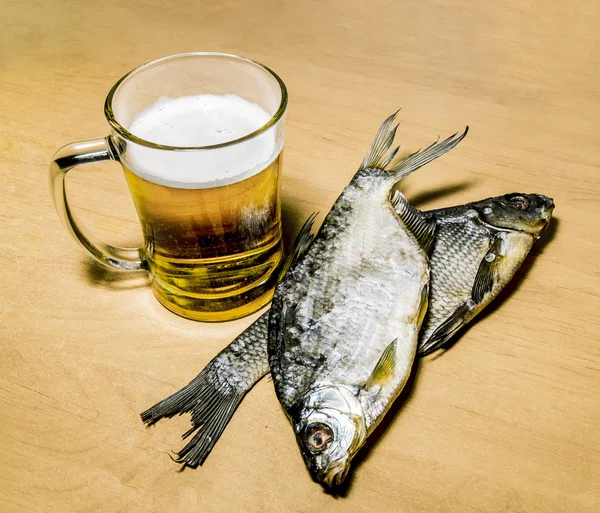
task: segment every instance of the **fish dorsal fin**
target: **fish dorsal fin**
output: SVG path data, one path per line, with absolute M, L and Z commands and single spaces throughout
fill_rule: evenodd
M 424 251 L 428 253 L 434 238 L 436 226 L 436 222 L 435 218 L 426 218 L 421 211 L 413 207 L 399 191 L 395 190 L 392 195 L 390 201 L 396 213 L 408 230 L 415 238 Z
M 364 385 L 364 389 L 369 389 L 377 385 L 384 386 L 393 375 L 395 367 L 396 355 L 396 347 L 397 339 L 396 339 L 387 346 L 373 370 L 370 376 Z
M 314 240 L 315 235 L 311 233 L 314 222 L 319 212 L 315 212 L 307 219 L 297 236 L 279 273 L 278 280 L 279 282 L 291 267 L 301 260 Z
M 499 266 L 505 252 L 504 245 L 504 241 L 501 234 L 497 234 L 494 239 L 488 251 L 482 260 L 475 278 L 472 293 L 472 298 L 475 303 L 481 303 L 486 295 L 492 291 L 498 280 L 499 270 Z
M 394 124 L 398 111 L 386 119 L 380 127 L 368 153 L 363 160 L 361 167 L 363 169 L 377 169 L 386 170 L 398 153 L 400 146 L 398 146 L 391 151 L 393 143 L 399 123 L 395 125 Z M 459 137 L 458 132 L 452 135 L 441 142 L 437 141 L 426 148 L 413 153 L 402 159 L 392 168 L 388 171 L 393 174 L 395 179 L 399 180 L 431 161 L 446 153 L 456 146 L 466 135 L 469 128 L 468 129 L 468 125 Z

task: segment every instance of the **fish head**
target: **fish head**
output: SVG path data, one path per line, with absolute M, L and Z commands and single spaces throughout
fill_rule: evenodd
M 353 458 L 365 441 L 367 432 L 364 413 L 358 399 L 349 388 L 339 386 L 328 386 L 315 389 L 304 396 L 297 406 L 292 419 L 297 440 L 306 465 L 313 478 L 320 483 L 329 487 L 341 485 L 345 479 Z
M 554 207 L 553 199 L 539 194 L 529 194 L 514 193 L 487 199 L 473 203 L 472 207 L 476 210 L 483 221 L 497 228 L 516 230 L 531 234 L 536 237 L 547 227 L 550 221 Z

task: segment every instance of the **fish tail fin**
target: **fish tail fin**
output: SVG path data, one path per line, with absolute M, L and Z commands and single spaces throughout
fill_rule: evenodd
M 206 367 L 200 374 L 185 387 L 155 405 L 141 414 L 142 420 L 149 426 L 163 418 L 168 418 L 188 412 L 192 412 L 191 427 L 183 436 L 184 440 L 195 433 L 192 439 L 176 455 L 175 461 L 189 467 L 194 468 L 203 464 L 226 427 L 242 399 L 246 391 L 232 390 L 218 387 L 209 377 Z
M 389 151 L 393 143 L 399 123 L 394 126 L 393 125 L 399 110 L 398 110 L 383 122 L 379 129 L 368 153 L 363 160 L 360 168 L 367 169 L 386 169 L 395 157 L 400 148 L 399 146 L 390 152 Z
M 142 421 L 149 427 L 164 418 L 170 418 L 176 415 L 187 413 L 193 410 L 198 400 L 198 395 L 206 385 L 205 375 L 208 365 L 200 374 L 184 387 L 178 391 L 157 403 L 153 406 L 140 414 Z
M 390 170 L 394 175 L 396 180 L 400 180 L 418 169 L 428 163 L 443 155 L 452 149 L 461 142 L 468 133 L 469 128 L 467 125 L 464 130 L 459 136 L 457 132 L 440 142 L 439 139 L 423 150 L 419 150 L 403 158 Z
M 219 439 L 232 417 L 244 396 L 245 392 L 228 395 L 219 393 L 216 389 L 212 389 L 215 395 L 206 397 L 203 402 L 199 403 L 192 413 L 192 427 L 182 436 L 183 440 L 193 435 L 191 439 L 181 450 L 176 453 L 176 458 L 172 458 L 178 463 L 182 463 L 184 467 L 197 468 L 198 465 L 202 465 Z
M 366 169 L 374 168 L 386 170 L 398 153 L 400 145 L 390 151 L 394 140 L 399 123 L 393 125 L 399 110 L 386 119 L 380 127 L 368 153 L 363 160 L 361 168 Z M 437 141 L 426 148 L 413 153 L 403 158 L 389 170 L 398 181 L 428 163 L 446 153 L 456 146 L 468 133 L 469 127 L 467 126 L 462 134 L 455 133 L 441 142 Z
M 184 440 L 195 432 L 195 436 L 185 447 L 176 454 L 176 461 L 192 468 L 202 464 L 208 456 L 224 430 L 247 390 L 240 390 L 225 386 L 211 378 L 212 365 L 215 359 L 205 367 L 196 378 L 187 385 L 142 413 L 141 417 L 145 424 L 149 426 L 164 418 L 168 418 L 190 412 L 192 413 L 191 424 L 191 429 L 183 435 Z
M 182 437 L 194 436 L 177 455 L 176 461 L 193 468 L 203 463 L 210 453 L 245 395 L 269 370 L 266 352 L 266 343 L 269 313 L 264 313 L 207 365 L 196 377 L 180 390 L 159 402 L 141 414 L 142 421 L 149 426 L 164 418 L 168 418 L 190 412 L 192 428 Z

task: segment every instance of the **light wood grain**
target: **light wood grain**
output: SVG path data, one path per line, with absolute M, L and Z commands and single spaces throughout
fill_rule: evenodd
M 596 0 L 550 1 L 433 0 L 377 1 L 210 1 L 46 2 L 2 0 L 0 23 L 0 346 L 0 510 L 4 512 L 339 512 L 587 512 L 600 511 L 599 297 L 600 91 L 600 5 Z M 224 51 L 252 57 L 275 69 L 287 83 L 290 93 L 283 190 L 286 237 L 291 238 L 311 211 L 326 212 L 358 166 L 381 120 L 402 105 L 400 139 L 406 152 L 470 124 L 470 135 L 452 153 L 405 180 L 402 190 L 422 208 L 437 207 L 514 191 L 545 193 L 556 200 L 555 223 L 528 259 L 520 281 L 492 311 L 469 329 L 451 351 L 420 363 L 410 397 L 354 474 L 348 496 L 335 500 L 312 482 L 302 463 L 292 432 L 267 380 L 248 395 L 203 468 L 179 473 L 166 453 L 180 447 L 179 436 L 189 425 L 185 416 L 145 430 L 138 413 L 188 381 L 252 319 L 209 326 L 175 317 L 155 302 L 143 275 L 121 275 L 96 265 L 71 240 L 54 213 L 47 186 L 47 165 L 54 151 L 68 142 L 107 134 L 102 112 L 104 98 L 112 84 L 132 67 L 163 55 L 196 50 Z M 123 176 L 116 164 L 74 172 L 68 186 L 89 227 L 109 242 L 124 244 L 139 240 L 139 230 Z

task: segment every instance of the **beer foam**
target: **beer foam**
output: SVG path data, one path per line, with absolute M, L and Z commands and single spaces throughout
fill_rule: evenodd
M 182 147 L 209 146 L 235 140 L 251 133 L 263 126 L 271 119 L 271 115 L 260 106 L 235 95 L 197 95 L 174 98 L 161 97 L 157 102 L 135 116 L 128 129 L 134 135 L 144 140 L 162 145 Z M 216 187 L 238 182 L 259 172 L 270 164 L 277 156 L 281 148 L 276 136 L 276 126 L 247 141 L 218 149 L 177 151 L 161 150 L 128 142 L 125 158 L 127 167 L 138 176 L 155 183 L 178 188 L 203 188 Z

